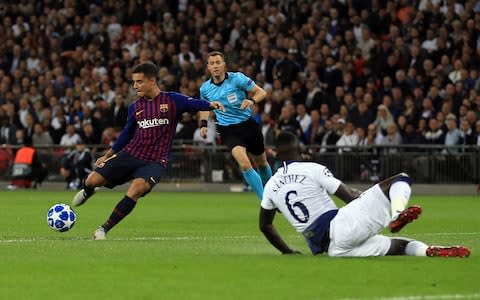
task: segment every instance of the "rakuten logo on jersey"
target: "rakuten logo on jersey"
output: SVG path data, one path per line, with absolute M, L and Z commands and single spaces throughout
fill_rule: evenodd
M 144 129 L 158 126 L 163 125 L 167 125 L 169 124 L 169 120 L 165 118 L 163 119 L 159 119 L 155 118 L 153 119 L 146 119 L 139 121 L 137 121 L 137 123 L 139 127 Z

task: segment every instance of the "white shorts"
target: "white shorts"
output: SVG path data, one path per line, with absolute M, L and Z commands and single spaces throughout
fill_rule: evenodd
M 339 209 L 338 213 L 330 224 L 330 244 L 328 250 L 328 256 L 383 256 L 388 252 L 391 242 L 390 238 L 379 234 L 391 221 L 391 207 L 390 202 L 381 189 L 377 184 L 362 193 L 359 197 L 343 207 Z

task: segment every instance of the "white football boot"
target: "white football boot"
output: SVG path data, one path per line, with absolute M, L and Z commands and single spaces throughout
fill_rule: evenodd
M 93 235 L 93 239 L 96 240 L 106 240 L 106 233 L 103 227 L 98 227 L 100 228 L 96 229 Z
M 80 206 L 86 202 L 98 189 L 98 187 L 94 189 L 94 190 L 91 194 L 87 194 L 84 189 L 79 190 L 72 200 L 72 206 L 76 207 L 79 206 Z

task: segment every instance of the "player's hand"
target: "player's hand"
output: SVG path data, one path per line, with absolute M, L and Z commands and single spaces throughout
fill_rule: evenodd
M 206 138 L 207 136 L 208 131 L 208 127 L 201 127 L 200 130 L 200 135 L 202 138 Z
M 245 109 L 251 107 L 255 106 L 254 105 L 254 104 L 253 100 L 249 99 L 244 99 L 241 104 L 240 109 Z
M 210 107 L 214 109 L 219 109 L 223 112 L 225 112 L 225 108 L 224 107 L 220 102 L 216 101 L 212 101 L 211 103 L 210 101 Z
M 104 161 L 108 158 L 106 157 L 108 156 L 104 155 L 100 157 L 96 160 L 95 165 L 97 167 L 103 167 L 104 163 Z

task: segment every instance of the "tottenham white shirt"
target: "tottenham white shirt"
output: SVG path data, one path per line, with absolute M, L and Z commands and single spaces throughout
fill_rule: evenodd
M 321 215 L 331 210 L 338 209 L 330 195 L 335 193 L 342 182 L 334 177 L 330 171 L 324 166 L 320 164 L 311 162 L 283 162 L 283 167 L 280 167 L 274 175 L 269 180 L 265 186 L 261 206 L 265 209 L 271 210 L 278 209 L 296 229 L 300 234 Z

